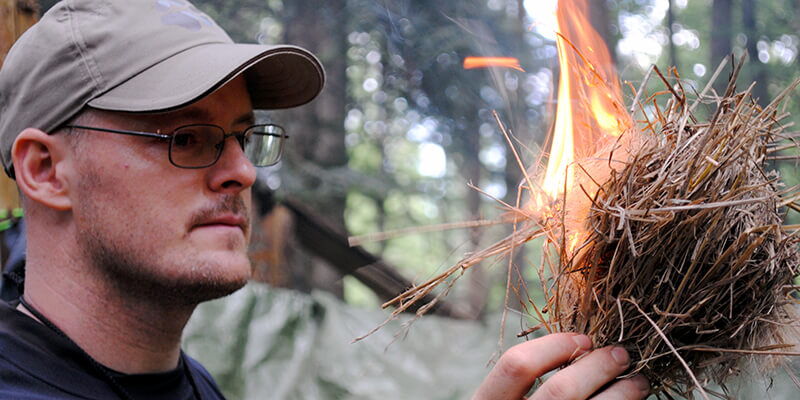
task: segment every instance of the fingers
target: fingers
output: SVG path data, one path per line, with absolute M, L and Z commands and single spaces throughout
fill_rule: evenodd
M 587 336 L 566 333 L 548 335 L 534 340 L 517 345 L 505 352 L 476 393 L 472 400 L 519 400 L 525 395 L 538 377 L 568 362 L 585 353 L 591 349 L 591 341 Z
M 622 347 L 607 347 L 593 351 L 572 365 L 558 372 L 551 377 L 531 396 L 529 400 L 570 400 L 587 399 L 608 383 L 612 381 L 628 368 L 630 361 L 628 353 Z M 618 395 L 607 398 L 620 399 L 638 399 L 643 398 L 643 391 L 629 382 L 625 384 L 615 387 L 613 393 Z
M 538 377 L 565 364 L 591 349 L 591 341 L 585 335 L 565 334 L 553 334 L 512 347 L 500 359 L 476 393 L 472 400 L 518 400 L 523 398 Z M 646 379 L 640 376 L 617 381 L 613 381 L 628 368 L 630 361 L 628 353 L 622 347 L 607 347 L 590 352 L 582 359 L 555 374 L 538 389 L 529 400 L 579 400 L 586 399 L 597 393 L 592 400 L 636 400 L 643 399 L 649 394 L 649 385 Z M 609 383 L 613 383 L 598 394 L 597 392 Z
M 594 397 L 592 397 L 592 400 L 636 400 L 643 399 L 650 393 L 650 385 L 646 378 L 640 375 L 634 377 L 618 381 Z

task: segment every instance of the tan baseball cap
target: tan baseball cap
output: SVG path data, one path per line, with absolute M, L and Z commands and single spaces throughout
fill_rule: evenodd
M 49 133 L 71 118 L 86 106 L 106 110 L 129 112 L 157 112 L 180 108 L 205 96 L 240 74 L 245 76 L 253 104 L 255 109 L 277 109 L 298 106 L 310 101 L 323 89 L 324 70 L 316 57 L 305 49 L 287 45 L 234 44 L 230 38 L 212 19 L 185 0 L 62 0 L 46 13 L 39 22 L 25 32 L 10 50 L 0 71 L 0 157 L 6 173 L 14 177 L 10 151 L 16 136 L 29 126 Z

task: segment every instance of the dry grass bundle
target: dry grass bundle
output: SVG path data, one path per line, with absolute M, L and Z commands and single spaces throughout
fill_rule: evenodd
M 791 328 L 798 323 L 793 314 L 793 281 L 800 263 L 796 236 L 784 230 L 782 210 L 797 197 L 795 189 L 783 190 L 777 173 L 765 171 L 776 142 L 791 135 L 784 134 L 778 105 L 790 88 L 767 107 L 761 108 L 749 97 L 749 90 L 735 94 L 734 83 L 740 67 L 736 65 L 727 91 L 721 98 L 705 99 L 716 108 L 708 122 L 696 121 L 680 84 L 670 90 L 671 100 L 637 136 L 638 147 L 620 170 L 613 171 L 594 196 L 580 247 L 570 257 L 565 241 L 547 243 L 561 255 L 559 264 L 551 266 L 554 279 L 548 288 L 550 320 L 557 330 L 588 333 L 597 345 L 623 344 L 636 360 L 631 373 L 644 373 L 662 394 L 688 396 L 694 388 L 707 399 L 709 382 L 723 385 L 727 377 L 741 372 L 743 360 L 756 355 L 786 355 L 798 338 Z M 558 232 L 565 227 L 556 224 L 550 228 Z
M 628 348 L 634 362 L 629 373 L 641 373 L 649 378 L 658 397 L 691 396 L 731 398 L 729 394 L 710 391 L 709 384 L 725 385 L 726 379 L 749 366 L 747 361 L 755 359 L 758 366 L 776 365 L 784 356 L 800 354 L 792 348 L 798 339 L 794 328 L 799 322 L 793 312 L 800 254 L 797 249 L 798 236 L 782 225 L 786 208 L 797 209 L 798 188 L 784 188 L 777 173 L 766 168 L 777 151 L 795 147 L 794 133 L 784 131 L 785 114 L 778 107 L 796 83 L 764 108 L 749 97 L 750 89 L 737 94 L 734 86 L 741 64 L 734 66 L 728 89 L 722 96 L 697 95 L 691 104 L 680 82 L 672 85 L 655 69 L 668 89 L 643 101 L 650 109 L 638 126 L 625 133 L 610 149 L 574 163 L 573 169 L 580 172 L 576 185 L 542 213 L 532 208 L 503 204 L 509 211 L 505 219 L 514 224 L 514 233 L 483 251 L 471 255 L 438 276 L 385 304 L 397 306 L 395 315 L 443 284 L 449 289 L 464 270 L 492 256 L 510 257 L 515 248 L 538 236 L 545 236 L 545 255 L 539 272 L 547 304 L 540 309 L 529 303 L 534 318 L 549 332 L 569 331 L 589 334 L 597 346 L 616 344 Z M 699 121 L 694 113 L 698 106 L 712 111 L 707 121 Z M 520 188 L 532 199 L 537 195 L 530 178 Z M 657 96 L 669 96 L 665 106 L 657 105 Z

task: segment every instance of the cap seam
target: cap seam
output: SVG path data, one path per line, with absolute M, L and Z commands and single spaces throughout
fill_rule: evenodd
M 85 67 L 86 71 L 93 83 L 92 91 L 95 96 L 99 87 L 103 87 L 105 82 L 100 72 L 96 62 L 89 54 L 78 22 L 74 16 L 74 10 L 72 7 L 72 1 L 67 6 L 70 29 L 73 38 L 73 42 L 80 56 L 81 62 Z

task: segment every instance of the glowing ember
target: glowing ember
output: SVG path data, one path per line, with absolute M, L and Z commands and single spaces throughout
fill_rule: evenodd
M 465 57 L 463 64 L 463 69 L 471 69 L 493 67 L 498 67 L 511 68 L 520 71 L 525 72 L 517 58 L 509 57 Z
M 631 118 L 622 105 L 621 90 L 611 57 L 603 40 L 591 26 L 588 16 L 588 3 L 584 0 L 560 0 L 557 12 L 559 35 L 557 46 L 561 71 L 558 92 L 558 104 L 547 168 L 541 187 L 545 195 L 534 196 L 532 206 L 538 209 L 549 206 L 554 201 L 575 189 L 576 181 L 575 161 L 594 156 L 632 125 Z

